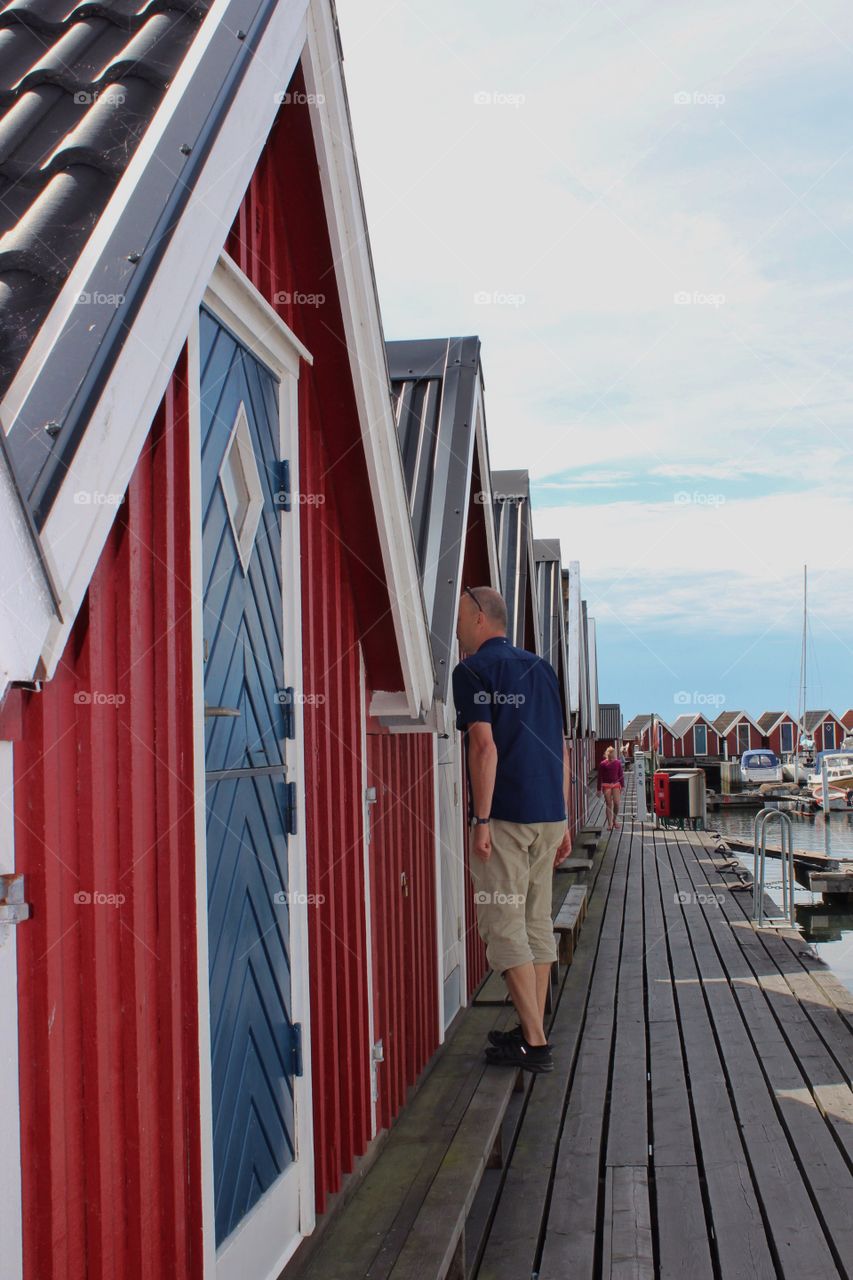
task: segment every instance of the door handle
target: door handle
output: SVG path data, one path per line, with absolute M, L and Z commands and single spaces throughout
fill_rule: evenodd
M 238 717 L 242 714 L 240 709 L 223 706 L 213 706 L 205 704 L 204 713 L 205 717 Z

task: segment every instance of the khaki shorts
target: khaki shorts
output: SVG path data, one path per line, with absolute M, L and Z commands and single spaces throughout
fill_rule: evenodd
M 487 960 L 492 969 L 499 972 L 527 963 L 546 964 L 557 959 L 552 919 L 552 879 L 556 851 L 567 829 L 566 821 L 525 824 L 491 820 L 491 856 L 485 862 L 473 852 L 473 833 L 469 846 L 469 866 L 473 881 L 479 933 L 486 945 Z

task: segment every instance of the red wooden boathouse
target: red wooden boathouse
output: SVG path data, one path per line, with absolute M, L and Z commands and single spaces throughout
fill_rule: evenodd
M 787 712 L 768 711 L 758 717 L 758 725 L 762 733 L 761 745 L 770 749 L 781 759 L 793 756 L 796 750 L 800 735 L 800 730 L 796 718 Z

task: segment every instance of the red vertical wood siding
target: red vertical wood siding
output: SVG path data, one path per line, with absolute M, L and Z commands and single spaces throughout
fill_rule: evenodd
M 344 330 L 308 109 L 296 99 L 282 108 L 225 245 L 231 257 L 313 354 L 315 364 L 302 366 L 299 391 L 300 491 L 311 499 L 299 505 L 302 556 L 303 676 L 309 892 L 319 898 L 309 911 L 309 935 L 316 1203 L 321 1213 L 371 1139 L 371 1038 L 368 1012 L 367 905 L 364 861 L 363 734 L 360 694 L 360 652 L 373 688 L 400 689 L 402 677 L 377 537 Z M 386 1039 L 386 1063 L 379 1068 L 378 1124 L 390 1124 L 438 1041 L 432 747 L 430 735 L 396 735 L 368 757 L 372 784 L 392 798 L 388 815 L 373 807 L 374 853 L 382 848 L 372 925 L 374 954 L 401 957 L 406 937 L 406 969 L 377 969 L 374 999 L 375 1038 Z M 407 901 L 388 890 L 390 867 L 410 866 L 418 892 Z M 300 69 L 290 88 L 305 90 Z
M 33 917 L 17 930 L 20 1016 L 24 1269 L 25 1280 L 155 1280 L 201 1276 L 200 1157 L 190 624 L 188 438 L 183 360 L 152 429 L 53 680 L 39 693 L 20 694 L 22 734 L 14 749 L 16 862 L 25 879 Z M 95 894 L 122 895 L 118 906 L 91 900 Z
M 377 1069 L 377 1123 L 386 1128 L 406 1101 L 407 1090 L 417 1079 L 438 1044 L 437 950 L 434 797 L 434 746 L 430 735 L 373 733 L 368 734 L 368 784 L 377 788 L 377 802 L 372 806 L 370 853 L 373 936 L 374 1035 L 383 1042 L 384 1060 Z
M 316 425 L 310 376 L 300 387 L 300 463 L 303 490 L 330 498 L 329 503 L 301 507 L 303 583 L 303 705 L 309 893 L 318 896 L 309 913 L 309 932 L 316 1209 L 323 1212 L 328 1194 L 336 1192 L 371 1138 L 370 1059 L 362 775 L 363 754 L 358 631 L 351 587 L 345 571 L 342 543 L 328 481 L 321 434 Z

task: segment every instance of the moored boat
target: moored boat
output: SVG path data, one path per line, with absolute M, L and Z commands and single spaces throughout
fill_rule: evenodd
M 765 748 L 744 751 L 740 760 L 740 770 L 742 783 L 775 783 L 783 781 L 783 775 L 781 761 L 773 751 Z

